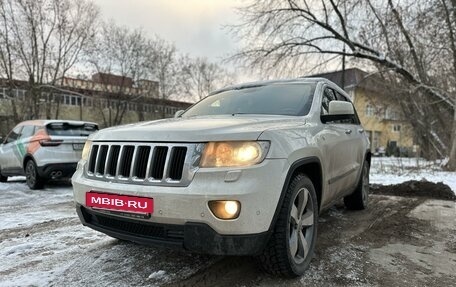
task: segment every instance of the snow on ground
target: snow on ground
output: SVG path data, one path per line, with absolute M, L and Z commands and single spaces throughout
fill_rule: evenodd
M 26 185 L 23 177 L 10 178 L 7 183 L 0 183 L 0 287 L 7 286 L 113 286 L 142 286 L 146 285 L 155 286 L 178 281 L 207 268 L 220 260 L 220 257 L 199 255 L 138 245 L 119 241 L 81 225 L 75 211 L 71 186 L 67 183 L 58 183 L 46 186 L 45 190 L 30 190 Z M 381 184 L 393 184 L 413 179 L 443 182 L 456 191 L 456 174 L 442 171 L 438 163 L 427 162 L 421 159 L 387 158 L 372 158 L 371 182 Z M 360 275 L 355 272 L 352 276 Z M 331 260 L 331 264 L 337 264 Z
M 456 173 L 454 172 L 443 171 L 441 161 L 427 161 L 421 158 L 407 158 L 385 157 L 373 157 L 371 162 L 370 183 L 375 184 L 388 185 L 397 184 L 411 180 L 424 180 L 437 183 L 442 182 L 450 187 L 456 195 Z
M 74 206 L 71 185 L 67 182 L 51 184 L 42 190 L 30 190 L 25 183 L 24 177 L 10 178 L 7 183 L 0 183 L 0 287 L 9 286 L 114 286 L 157 286 L 171 281 L 185 278 L 217 261 L 220 257 L 199 255 L 154 248 L 120 241 L 83 226 L 78 219 Z
M 0 204 L 0 214 L 2 214 L 2 218 L 0 225 L 3 229 L 10 228 L 31 226 L 35 224 L 55 219 L 59 219 L 73 217 L 75 213 L 72 202 L 73 198 L 72 191 L 68 183 L 50 186 L 45 189 L 37 191 L 30 190 L 25 183 L 23 177 L 15 177 L 10 179 L 7 184 L 0 184 L 1 203 Z M 52 208 L 53 212 L 46 212 L 44 211 Z

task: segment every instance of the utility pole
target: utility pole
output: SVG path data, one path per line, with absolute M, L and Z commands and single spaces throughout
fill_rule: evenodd
M 345 60 L 346 46 L 344 42 L 343 47 L 342 64 L 342 68 L 341 83 L 341 87 L 344 91 L 345 89 Z M 347 19 L 346 10 L 346 3 L 345 1 L 343 2 L 344 8 L 344 21 L 345 23 Z

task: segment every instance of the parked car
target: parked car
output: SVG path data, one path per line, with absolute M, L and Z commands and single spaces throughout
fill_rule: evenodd
M 172 246 L 191 251 L 223 255 L 256 255 L 267 272 L 289 276 L 299 276 L 307 269 L 314 254 L 319 213 L 343 197 L 348 209 L 365 209 L 368 203 L 369 173 L 371 155 L 368 141 L 354 108 L 346 93 L 332 82 L 321 78 L 301 78 L 303 79 L 261 82 L 234 86 L 216 91 L 183 112 L 178 112 L 176 118 L 128 125 L 103 130 L 89 137 L 77 170 L 72 179 L 78 215 L 83 224 L 113 237 L 144 244 Z
M 0 182 L 6 182 L 9 176 L 25 175 L 27 184 L 32 189 L 41 189 L 48 179 L 58 179 L 72 176 L 76 169 L 77 163 L 81 157 L 83 147 L 88 136 L 98 130 L 98 124 L 90 122 L 58 120 L 34 120 L 22 122 L 12 129 L 12 130 L 0 145 Z

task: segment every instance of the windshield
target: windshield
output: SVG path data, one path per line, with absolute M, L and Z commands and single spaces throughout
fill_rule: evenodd
M 226 91 L 207 97 L 188 109 L 183 115 L 183 117 L 202 116 L 206 115 L 243 114 L 259 114 L 278 115 L 301 116 L 307 115 L 310 109 L 316 84 L 312 83 L 285 83 L 281 84 L 275 84 L 251 87 Z
M 85 124 L 71 124 L 64 122 L 62 123 L 55 123 L 49 124 L 46 126 L 47 130 L 47 133 L 52 136 L 88 136 L 93 133 L 97 131 L 98 131 L 98 129 L 97 125 L 87 123 Z

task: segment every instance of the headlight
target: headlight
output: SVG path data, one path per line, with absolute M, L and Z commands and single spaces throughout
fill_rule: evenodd
M 262 162 L 268 152 L 269 146 L 269 142 L 263 141 L 252 141 L 242 142 L 235 141 L 231 142 L 210 142 L 205 146 L 200 163 L 200 167 L 235 167 L 250 166 Z
M 89 155 L 90 150 L 92 145 L 92 141 L 87 140 L 85 143 L 84 147 L 82 151 L 82 160 L 87 160 Z

